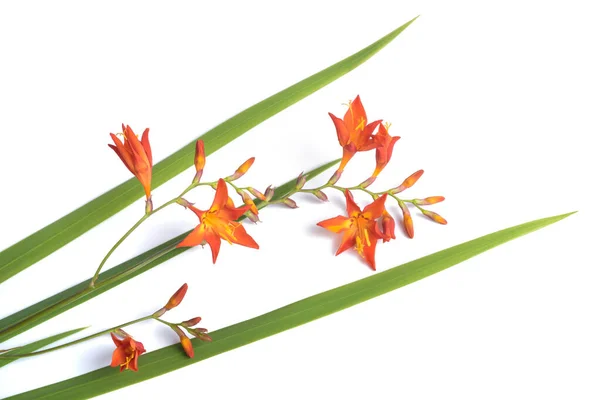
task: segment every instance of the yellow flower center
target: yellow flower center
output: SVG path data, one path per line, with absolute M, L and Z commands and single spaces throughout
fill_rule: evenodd
M 352 225 L 356 230 L 356 243 L 355 248 L 358 253 L 361 257 L 364 257 L 364 252 L 365 244 L 367 247 L 371 246 L 371 243 L 368 230 L 369 219 L 364 217 L 363 214 L 359 214 L 352 219 Z
M 219 218 L 218 214 L 219 210 L 209 211 L 204 214 L 201 221 L 205 228 L 210 228 L 214 230 L 218 235 L 232 245 L 232 241 L 236 240 L 235 234 L 235 230 L 239 225 L 235 224 L 231 221 L 229 221 Z

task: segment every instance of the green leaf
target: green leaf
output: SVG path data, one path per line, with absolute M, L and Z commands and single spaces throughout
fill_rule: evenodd
M 89 279 L 59 293 L 0 320 L 0 343 L 7 340 L 80 304 L 91 299 L 132 278 L 166 261 L 187 250 L 189 248 L 181 248 L 172 250 L 164 255 L 133 273 L 126 275 L 110 284 L 101 285 L 104 281 L 131 269 L 150 257 L 161 252 L 182 240 L 191 231 L 189 231 L 172 239 L 101 274 L 96 289 L 83 295 L 78 295 L 89 286 Z M 275 189 L 273 200 L 287 197 L 295 188 L 296 178 Z M 339 159 L 323 165 L 307 173 L 307 182 L 338 163 Z M 267 205 L 257 200 L 256 205 L 260 209 Z
M 15 355 L 19 354 L 30 353 L 47 346 L 55 342 L 77 333 L 88 328 L 84 327 L 85 328 L 80 328 L 71 330 L 58 334 L 42 339 L 14 349 L 0 354 L 5 355 Z M 16 360 L 18 359 L 0 359 L 0 368 Z
M 132 178 L 74 211 L 8 248 L 0 253 L 0 283 L 6 280 L 57 250 L 143 196 L 142 186 Z M 329 67 L 252 106 L 217 126 L 201 136 L 205 143 L 205 152 L 209 155 L 267 119 L 297 102 L 356 68 L 388 44 L 416 19 L 415 18 L 360 51 Z M 192 165 L 195 148 L 195 141 L 183 147 L 154 166 L 152 183 L 155 189 Z
M 446 269 L 504 243 L 552 224 L 574 213 L 569 213 L 537 220 L 502 230 L 455 246 L 360 280 L 310 297 L 249 320 L 209 333 L 214 340 L 210 344 L 194 338 L 195 358 L 189 359 L 183 352 L 179 344 L 169 346 L 140 357 L 139 362 L 139 373 L 120 374 L 116 369 L 105 367 L 86 374 L 8 398 L 14 400 L 86 399 L 146 380 L 189 365 L 331 314 L 402 287 Z

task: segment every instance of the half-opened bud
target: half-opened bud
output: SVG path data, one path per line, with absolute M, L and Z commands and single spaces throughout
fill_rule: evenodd
M 392 239 L 396 239 L 395 234 L 395 221 L 385 208 L 382 214 L 382 225 L 383 241 L 386 242 L 390 241 Z
M 442 217 L 438 214 L 434 212 L 427 210 L 421 210 L 423 214 L 437 223 L 444 225 L 448 224 L 447 223 L 447 221 Z
M 183 322 L 179 325 L 186 327 L 192 327 L 196 325 L 201 321 L 201 317 L 196 317 L 189 320 Z
M 234 174 L 229 176 L 230 177 L 225 178 L 225 180 L 232 181 L 238 179 L 244 175 L 250 168 L 254 162 L 256 158 L 252 157 L 247 160 L 236 170 Z
M 395 188 L 390 191 L 394 194 L 400 193 L 401 192 L 413 186 L 423 174 L 425 170 L 419 170 L 414 173 L 404 180 L 401 185 Z
M 185 352 L 188 356 L 188 357 L 193 358 L 194 356 L 194 349 L 190 339 L 186 336 L 184 332 L 177 326 L 171 326 L 172 329 L 176 332 L 180 339 L 180 342 Z
M 197 172 L 200 171 L 204 170 L 206 160 L 205 155 L 204 142 L 201 140 L 197 140 L 196 145 L 194 163 Z
M 403 225 L 406 233 L 409 238 L 413 238 L 414 236 L 414 229 L 412 217 L 408 208 L 403 202 L 400 202 L 399 204 L 402 210 L 403 214 Z
M 441 196 L 431 196 L 433 197 L 429 197 L 422 199 L 418 199 L 414 201 L 414 204 L 421 205 L 430 205 L 435 204 L 441 202 L 445 200 L 445 197 Z
M 169 300 L 167 304 L 163 307 L 167 310 L 169 310 L 178 306 L 184 298 L 187 291 L 188 287 L 187 283 L 184 283 L 173 295 Z

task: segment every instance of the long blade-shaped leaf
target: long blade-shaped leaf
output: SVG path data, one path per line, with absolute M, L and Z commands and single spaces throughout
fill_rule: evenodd
M 160 264 L 185 251 L 190 248 L 182 248 L 174 249 L 133 273 L 129 274 L 110 284 L 99 285 L 103 282 L 130 269 L 155 254 L 159 254 L 164 250 L 181 241 L 189 232 L 189 231 L 156 247 L 109 270 L 104 272 L 100 276 L 96 290 L 86 293 L 82 296 L 75 296 L 89 286 L 89 279 L 82 282 L 66 290 L 0 320 L 0 343 L 11 338 L 80 304 L 91 299 L 132 278 Z M 284 198 L 291 193 L 295 186 L 296 178 L 275 189 L 273 200 Z M 312 179 L 326 170 L 337 164 L 340 160 L 334 160 L 307 173 L 307 180 Z M 257 207 L 263 208 L 262 202 L 256 201 Z
M 131 179 L 8 248 L 0 253 L 0 283 L 6 280 L 57 250 L 143 196 L 142 187 L 133 179 Z M 217 126 L 201 136 L 205 143 L 205 152 L 209 155 L 257 125 L 349 72 L 367 60 L 388 44 L 415 20 L 413 19 L 367 47 L 343 60 L 293 85 L 245 110 Z M 152 183 L 155 189 L 192 165 L 196 142 L 192 142 L 163 160 L 154 166 Z
M 394 290 L 439 272 L 497 246 L 561 220 L 573 213 L 570 213 L 537 220 L 502 230 L 458 245 L 363 279 L 319 294 L 291 304 L 255 318 L 227 327 L 211 333 L 213 343 L 206 343 L 199 340 L 193 340 L 196 356 L 191 360 L 183 353 L 179 344 L 166 347 L 141 357 L 139 363 L 139 373 L 121 374 L 115 369 L 107 367 L 67 380 L 11 397 L 16 400 L 86 399 L 146 380 L 200 361 L 331 314 Z
M 39 340 L 0 354 L 4 355 L 10 355 L 23 354 L 30 353 L 47 346 L 55 342 L 77 333 L 85 329 L 85 328 L 80 328 L 71 330 L 58 334 Z M 0 368 L 16 360 L 16 359 L 0 359 Z

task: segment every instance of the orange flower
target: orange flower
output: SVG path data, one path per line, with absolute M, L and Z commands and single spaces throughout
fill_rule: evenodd
M 217 188 L 214 200 L 209 210 L 203 211 L 191 206 L 188 208 L 198 216 L 200 223 L 177 247 L 190 247 L 199 245 L 204 243 L 208 243 L 211 249 L 213 261 L 215 263 L 220 249 L 221 239 L 247 247 L 258 249 L 259 247 L 252 237 L 248 235 L 244 228 L 240 223 L 236 222 L 250 207 L 246 205 L 238 208 L 234 207 L 233 203 L 229 197 L 226 184 L 224 180 L 220 179 L 217 184 Z
M 359 95 L 351 102 L 343 120 L 330 113 L 329 114 L 332 119 L 336 129 L 339 143 L 343 148 L 343 158 L 337 171 L 343 171 L 346 165 L 357 151 L 367 151 L 376 148 L 379 144 L 374 139 L 372 134 L 375 129 L 381 120 L 375 121 L 367 124 L 367 117 Z
M 361 210 L 354 201 L 351 192 L 346 189 L 345 193 L 347 205 L 347 211 L 348 217 L 340 216 L 319 222 L 317 225 L 336 233 L 343 233 L 342 241 L 335 255 L 337 255 L 345 251 L 353 246 L 358 253 L 370 266 L 374 270 L 376 269 L 375 262 L 375 251 L 377 240 L 384 237 L 377 224 L 376 220 L 382 216 L 387 195 L 385 194 Z
M 377 134 L 375 136 L 375 141 L 382 145 L 376 149 L 376 167 L 371 177 L 377 177 L 389 162 L 392 156 L 393 149 L 395 144 L 400 138 L 399 136 L 391 137 L 388 132 L 390 124 L 386 125 L 380 124 Z
M 125 165 L 130 171 L 140 182 L 144 189 L 147 199 L 149 199 L 151 194 L 152 162 L 152 154 L 148 136 L 149 130 L 148 128 L 143 132 L 141 142 L 130 127 L 122 125 L 124 142 L 122 142 L 115 134 L 111 133 L 110 135 L 114 143 L 109 145 L 117 154 Z
M 382 215 L 382 225 L 383 241 L 386 242 L 390 241 L 392 239 L 396 239 L 395 234 L 395 221 L 392 216 L 391 216 L 384 207 Z
M 135 341 L 132 337 L 127 335 L 124 339 L 120 339 L 111 332 L 111 337 L 117 348 L 114 350 L 110 366 L 115 367 L 120 366 L 120 371 L 129 369 L 133 371 L 138 371 L 138 356 L 146 351 L 142 343 Z

